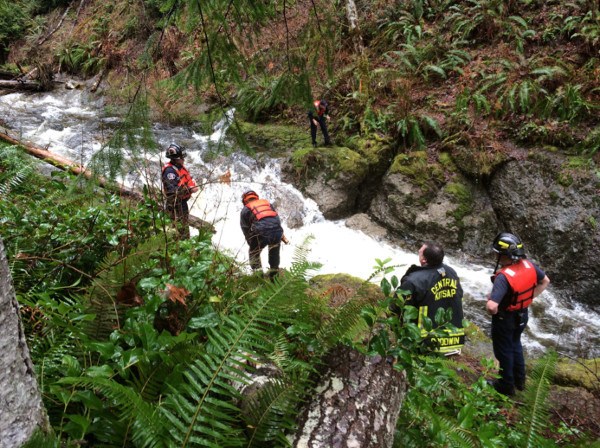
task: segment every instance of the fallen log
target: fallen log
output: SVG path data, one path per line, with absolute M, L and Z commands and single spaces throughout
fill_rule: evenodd
M 406 394 L 408 383 L 404 372 L 396 370 L 391 364 L 381 357 L 368 357 L 349 347 L 339 346 L 326 357 L 327 369 L 316 388 L 317 392 L 299 418 L 299 429 L 292 444 L 293 448 L 340 448 L 344 447 L 379 448 L 391 448 L 397 420 Z
M 31 143 L 17 139 L 3 132 L 0 132 L 0 139 L 8 143 L 22 147 L 31 155 L 44 161 L 62 170 L 83 176 L 88 179 L 94 179 L 100 187 L 113 191 L 123 196 L 139 201 L 144 201 L 144 197 L 142 193 L 138 191 L 108 180 L 101 176 L 97 176 L 91 171 L 79 164 L 59 155 Z M 210 229 L 214 234 L 215 230 L 213 225 L 195 216 L 190 214 L 188 224 L 197 229 Z
M 42 87 L 40 83 L 36 81 L 9 80 L 0 80 L 0 89 L 5 89 L 25 91 L 41 91 Z

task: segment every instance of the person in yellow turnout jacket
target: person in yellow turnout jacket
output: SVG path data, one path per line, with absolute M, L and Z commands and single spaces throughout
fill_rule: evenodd
M 429 337 L 430 342 L 436 347 L 437 352 L 447 355 L 459 353 L 464 344 L 463 315 L 462 301 L 463 291 L 459 278 L 454 269 L 443 263 L 444 251 L 440 245 L 432 241 L 428 241 L 423 243 L 418 253 L 420 266 L 412 265 L 401 279 L 400 289 L 407 292 L 405 296 L 407 305 L 418 307 L 418 325 L 421 329 L 422 335 L 428 336 L 423 321 L 426 316 L 432 321 L 434 329 L 437 325 L 435 319 L 437 311 L 441 308 L 445 310 L 452 309 L 451 323 L 456 329 L 455 331 L 445 330 L 446 335 L 442 337 Z
M 284 234 L 279 215 L 268 200 L 259 198 L 258 194 L 252 190 L 248 190 L 242 194 L 242 202 L 244 206 L 241 211 L 240 218 L 240 225 L 245 238 L 249 246 L 249 257 L 250 265 L 254 272 L 262 269 L 260 254 L 263 249 L 268 246 L 269 250 L 268 258 L 270 270 L 268 275 L 272 278 L 276 276 L 279 270 L 280 258 L 280 246 Z

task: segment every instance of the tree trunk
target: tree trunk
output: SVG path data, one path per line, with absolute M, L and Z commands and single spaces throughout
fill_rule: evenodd
M 345 346 L 339 346 L 326 359 L 327 370 L 321 379 L 317 388 L 317 394 L 300 417 L 299 430 L 293 443 L 294 448 L 388 448 L 392 446 L 395 427 L 407 389 L 407 382 L 404 373 L 393 368 L 393 366 L 380 357 L 369 358 Z
M 358 13 L 355 1 L 353 0 L 346 0 L 346 12 L 349 28 L 349 32 L 351 36 L 356 52 L 361 56 L 364 52 L 364 45 L 362 37 L 358 23 Z
M 0 80 L 0 89 L 18 90 L 31 91 L 39 91 L 43 89 L 40 83 L 36 81 L 31 81 L 9 80 Z
M 0 420 L 0 448 L 11 448 L 20 446 L 29 439 L 36 428 L 48 429 L 48 420 L 38 387 L 33 365 L 29 353 L 23 329 L 19 315 L 19 307 L 16 299 L 11 277 L 2 239 L 0 237 L 0 354 Z
M 12 137 L 5 133 L 0 132 L 0 139 L 11 144 L 23 147 L 28 153 L 60 169 L 71 172 L 77 175 L 82 175 L 89 179 L 94 178 L 102 188 L 109 189 L 129 198 L 140 201 L 144 200 L 143 194 L 137 191 L 115 183 L 110 182 L 105 178 L 96 176 L 89 170 L 78 164 L 66 158 L 30 143 L 24 142 Z M 190 215 L 189 217 L 188 224 L 193 227 L 199 229 L 209 229 L 214 233 L 214 227 L 209 223 L 197 217 Z

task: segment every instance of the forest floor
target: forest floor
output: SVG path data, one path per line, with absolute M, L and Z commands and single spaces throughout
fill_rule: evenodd
M 600 389 L 598 388 L 593 392 L 582 386 L 567 386 L 554 384 L 550 387 L 549 406 L 550 419 L 544 436 L 556 441 L 560 446 L 572 446 L 584 441 L 600 441 Z M 481 353 L 476 354 L 467 349 L 457 360 L 466 367 L 458 372 L 467 385 L 472 382 L 485 373 L 481 363 Z M 517 392 L 513 400 L 514 405 L 512 409 L 507 409 L 507 421 L 514 421 L 517 417 L 517 412 L 522 403 Z M 490 353 L 483 356 L 492 357 L 490 342 L 488 349 Z

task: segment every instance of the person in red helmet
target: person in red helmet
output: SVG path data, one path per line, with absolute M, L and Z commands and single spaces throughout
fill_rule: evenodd
M 526 374 L 521 336 L 526 327 L 528 320 L 528 309 L 534 298 L 543 292 L 550 282 L 546 274 L 536 265 L 526 258 L 524 247 L 518 236 L 504 232 L 497 235 L 492 244 L 492 250 L 498 254 L 495 272 L 492 278 L 493 286 L 486 305 L 487 312 L 492 315 L 492 327 L 491 332 L 494 354 L 500 365 L 500 379 L 493 382 L 493 386 L 500 393 L 509 396 L 515 394 L 515 389 L 524 390 Z
M 311 137 L 313 147 L 317 147 L 317 126 L 319 126 L 323 135 L 325 145 L 330 146 L 331 142 L 327 127 L 327 122 L 329 119 L 329 112 L 327 100 L 315 100 L 313 103 L 313 108 L 309 109 L 308 116 L 310 125 Z
M 240 227 L 249 246 L 249 259 L 250 265 L 253 271 L 262 271 L 262 267 L 260 255 L 262 250 L 268 246 L 269 277 L 274 278 L 277 274 L 279 270 L 280 258 L 280 247 L 283 236 L 283 230 L 279 216 L 277 212 L 269 201 L 265 199 L 260 199 L 257 193 L 252 190 L 247 190 L 242 195 L 242 202 L 244 206 L 241 211 L 240 218 Z
M 167 212 L 177 227 L 181 239 L 187 239 L 190 237 L 189 226 L 189 210 L 188 201 L 192 194 L 197 192 L 199 189 L 189 172 L 184 166 L 185 150 L 179 145 L 172 143 L 167 149 L 165 154 L 169 161 L 162 169 L 162 177 L 163 189 L 166 199 L 165 207 Z

